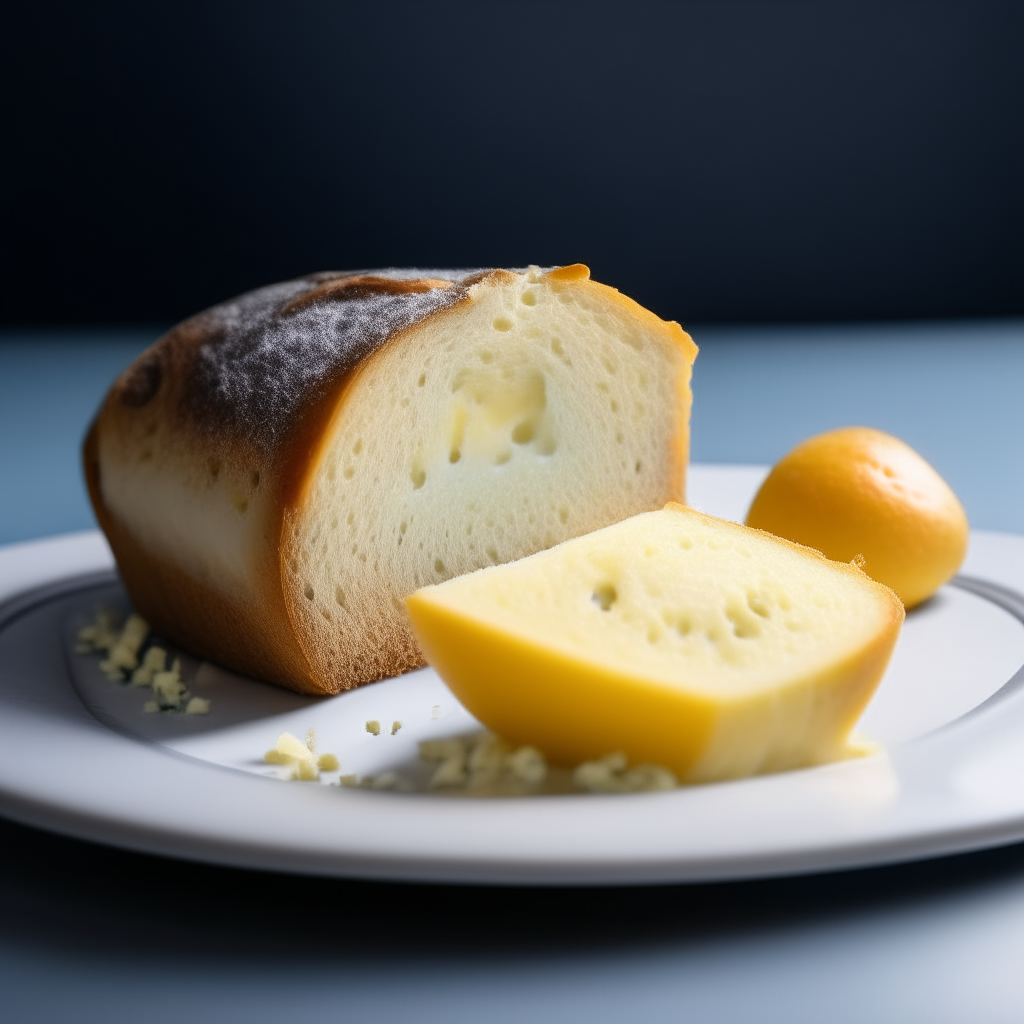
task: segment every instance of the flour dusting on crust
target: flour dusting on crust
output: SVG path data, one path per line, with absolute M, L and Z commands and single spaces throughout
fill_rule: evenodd
M 171 333 L 183 331 L 195 338 L 181 411 L 200 428 L 227 432 L 260 448 L 271 449 L 281 441 L 300 406 L 316 401 L 332 384 L 393 335 L 466 298 L 471 280 L 483 271 L 404 268 L 317 274 L 250 292 L 198 315 Z

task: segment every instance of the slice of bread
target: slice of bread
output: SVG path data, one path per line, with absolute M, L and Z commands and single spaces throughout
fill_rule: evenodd
M 93 502 L 135 606 L 160 634 L 205 658 L 304 692 L 327 694 L 422 665 L 403 599 L 420 586 L 532 553 L 684 495 L 692 365 L 697 349 L 676 323 L 666 323 L 575 266 L 549 271 L 373 271 L 356 274 L 324 274 L 262 289 L 187 320 L 154 345 L 115 383 L 86 440 L 85 464 Z
M 512 564 L 487 569 L 415 592 L 407 602 L 424 654 L 460 700 L 481 722 L 513 743 L 534 745 L 554 761 L 571 766 L 622 750 L 630 760 L 667 766 L 684 782 L 703 782 L 812 765 L 849 756 L 849 733 L 881 678 L 905 617 L 900 599 L 852 565 L 830 562 L 816 551 L 670 503 L 664 510 L 641 515 Z

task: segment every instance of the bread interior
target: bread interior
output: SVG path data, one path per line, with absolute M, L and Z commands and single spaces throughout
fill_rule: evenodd
M 533 271 L 525 274 L 500 273 L 474 286 L 470 299 L 396 338 L 364 363 L 342 397 L 297 511 L 287 523 L 283 565 L 293 614 L 302 620 L 311 642 L 306 654 L 345 686 L 372 673 L 372 663 L 401 655 L 410 667 L 421 662 L 408 626 L 403 598 L 415 589 L 481 568 L 514 560 L 684 496 L 691 356 L 663 323 L 601 285 L 553 281 Z

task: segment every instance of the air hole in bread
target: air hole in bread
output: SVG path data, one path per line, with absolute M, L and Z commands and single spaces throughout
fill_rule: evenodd
M 512 432 L 512 439 L 514 443 L 522 445 L 528 444 L 533 441 L 535 432 L 535 423 L 527 420 L 516 425 Z
M 434 571 L 440 574 L 444 573 L 445 569 L 443 561 L 439 558 L 436 558 L 434 562 Z
M 673 627 L 680 637 L 685 638 L 689 636 L 693 629 L 693 623 L 690 617 L 686 615 L 681 615 L 677 616 L 665 615 L 666 622 Z
M 506 317 L 496 317 L 493 322 L 492 325 L 495 330 L 501 332 L 507 332 L 511 330 L 513 326 L 512 321 Z
M 314 598 L 314 590 L 311 584 L 307 582 L 304 587 L 304 591 L 303 592 L 306 599 L 312 601 Z
M 751 612 L 745 603 L 741 605 L 738 601 L 732 601 L 726 606 L 725 615 L 732 625 L 732 631 L 737 638 L 744 639 L 761 636 L 762 631 L 761 624 Z
M 529 289 L 522 293 L 520 300 L 524 305 L 531 306 L 535 306 L 537 302 L 537 296 L 535 290 Z

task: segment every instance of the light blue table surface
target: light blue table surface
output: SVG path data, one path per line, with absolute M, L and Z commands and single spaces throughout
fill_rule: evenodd
M 824 1022 L 1020 1022 L 1024 1018 L 1024 846 L 899 867 L 768 882 L 633 890 L 513 891 L 335 882 L 229 871 L 111 851 L 0 822 L 0 1022 L 326 1021 L 521 1024 L 525 1021 Z M 811 433 L 855 422 L 897 433 L 928 458 L 960 494 L 975 527 L 1024 533 L 1024 321 L 839 327 L 692 328 L 702 350 L 694 376 L 693 458 L 705 462 L 770 463 Z M 159 333 L 155 330 L 0 334 L 0 544 L 92 526 L 80 479 L 77 448 L 88 421 L 113 375 Z
M 959 494 L 975 527 L 1024 533 L 1024 320 L 897 325 L 747 328 L 691 327 L 701 351 L 694 369 L 693 461 L 770 464 L 809 435 L 841 425 L 864 424 L 886 430 L 906 440 L 931 462 Z M 95 526 L 81 481 L 78 449 L 88 424 L 112 378 L 161 332 L 157 329 L 0 333 L 0 544 Z

